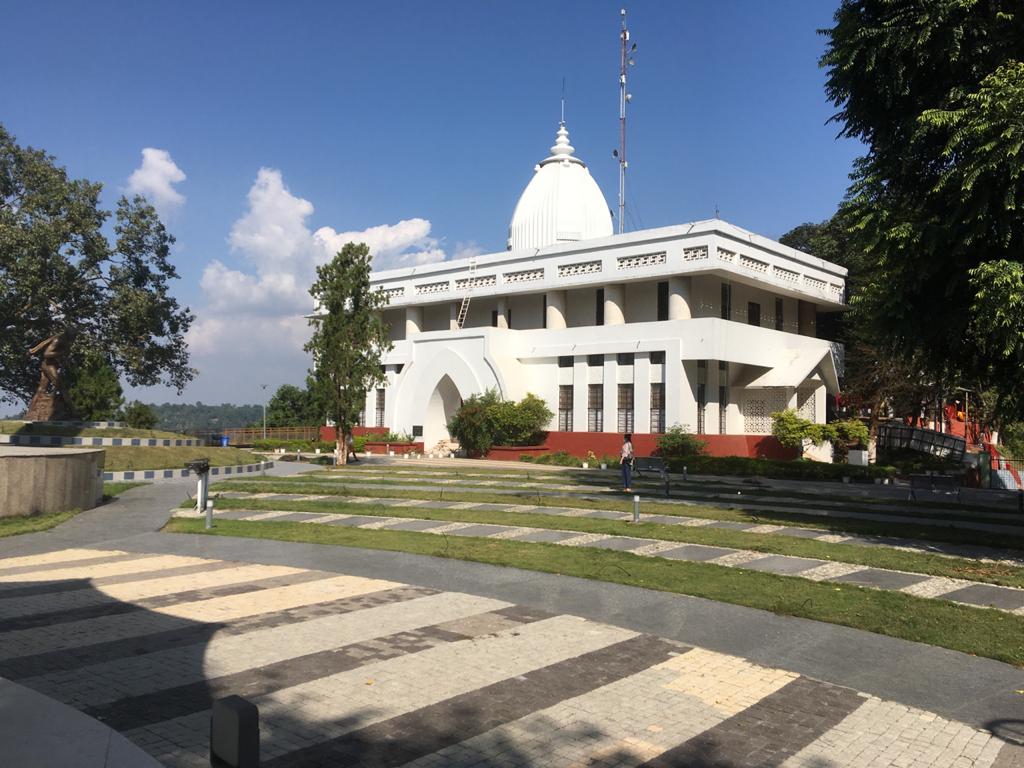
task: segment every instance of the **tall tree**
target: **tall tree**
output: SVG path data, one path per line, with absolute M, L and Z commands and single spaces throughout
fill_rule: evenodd
M 112 419 L 124 403 L 123 392 L 116 372 L 103 356 L 93 351 L 81 356 L 79 361 L 71 367 L 71 374 L 68 379 L 70 400 L 79 418 L 89 421 L 102 421 Z
M 347 243 L 330 262 L 317 268 L 317 278 L 310 291 L 318 310 L 310 320 L 314 333 L 304 349 L 313 355 L 314 364 L 310 379 L 315 396 L 337 427 L 337 451 L 339 458 L 345 455 L 344 443 L 364 406 L 366 393 L 384 380 L 381 363 L 382 355 L 392 348 L 381 312 L 388 302 L 384 294 L 370 288 L 371 258 L 369 248 L 364 244 Z
M 184 337 L 194 317 L 187 308 L 180 307 L 169 291 L 169 281 L 178 276 L 169 258 L 174 239 L 165 229 L 154 209 L 141 197 L 121 198 L 113 215 L 113 243 L 103 231 L 112 214 L 99 207 L 100 184 L 73 179 L 44 151 L 22 146 L 0 124 L 0 402 L 28 401 L 39 378 L 39 363 L 25 352 L 48 337 L 67 330 L 75 333 L 75 357 L 81 359 L 90 352 L 99 354 L 132 385 L 167 384 L 181 390 L 196 372 L 188 366 L 188 352 Z
M 313 426 L 322 423 L 323 415 L 312 391 L 289 384 L 285 384 L 279 387 L 267 404 L 267 426 L 281 427 L 290 426 Z
M 835 118 L 842 126 L 842 135 L 863 140 L 868 152 L 857 162 L 844 208 L 853 223 L 850 234 L 867 263 L 863 285 L 854 298 L 859 318 L 906 355 L 917 355 L 936 380 L 946 379 L 975 388 L 994 386 L 1005 415 L 1024 415 L 1024 339 L 1024 314 L 1012 310 L 1024 301 L 1024 274 L 1019 267 L 1024 246 L 1024 64 L 1024 17 L 1019 0 L 843 0 L 835 15 L 822 65 L 828 69 L 827 94 L 839 110 Z

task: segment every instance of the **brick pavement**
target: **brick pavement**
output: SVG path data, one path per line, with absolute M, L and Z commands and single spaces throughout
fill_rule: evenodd
M 983 730 L 913 708 L 733 656 L 569 615 L 552 615 L 489 598 L 408 586 L 392 581 L 289 567 L 170 556 L 140 556 L 112 549 L 58 552 L 0 560 L 0 674 L 104 720 L 168 766 L 206 766 L 210 701 L 231 692 L 249 697 L 259 705 L 265 766 L 554 766 L 781 765 L 791 768 L 861 765 L 1007 768 L 1020 764 L 1022 750 Z M 19 589 L 18 575 L 27 577 L 35 592 L 28 598 Z M 180 574 L 180 561 L 209 569 Z M 128 606 L 123 613 L 101 613 L 117 603 Z M 110 574 L 115 562 L 126 570 Z

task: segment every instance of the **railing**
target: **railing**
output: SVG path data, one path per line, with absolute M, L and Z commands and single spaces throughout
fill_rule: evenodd
M 892 450 L 911 450 L 949 459 L 954 462 L 962 461 L 967 444 L 963 438 L 933 430 L 899 424 L 883 424 L 878 427 L 878 446 Z
M 1024 460 L 1010 459 L 994 454 L 991 459 L 990 487 L 994 489 L 1017 490 L 1024 488 Z
M 267 427 L 265 433 L 265 439 L 284 440 L 303 440 L 310 441 L 319 439 L 319 426 L 305 426 L 303 427 Z M 227 436 L 228 444 L 232 446 L 251 446 L 256 441 L 264 439 L 264 431 L 262 427 L 255 428 L 237 428 L 225 429 L 215 434 Z M 213 443 L 217 442 L 215 437 Z

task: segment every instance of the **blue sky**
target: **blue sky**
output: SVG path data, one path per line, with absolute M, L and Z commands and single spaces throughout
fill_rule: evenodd
M 0 51 L 0 120 L 20 141 L 52 152 L 72 175 L 104 182 L 108 206 L 126 189 L 142 189 L 154 199 L 178 241 L 174 258 L 182 278 L 174 290 L 200 317 L 190 338 L 199 375 L 180 400 L 259 402 L 262 384 L 300 383 L 305 374 L 300 313 L 313 263 L 342 234 L 367 233 L 386 265 L 503 250 L 512 207 L 555 137 L 562 79 L 566 79 L 566 118 L 572 141 L 614 208 L 616 191 L 618 4 L 595 0 L 557 3 L 63 2 L 36 1 L 7 7 L 5 45 Z M 837 139 L 817 62 L 836 3 L 827 0 L 721 0 L 713 2 L 634 2 L 628 5 L 630 30 L 639 49 L 630 76 L 630 228 L 652 227 L 711 217 L 717 206 L 723 219 L 774 238 L 803 221 L 826 219 L 842 197 L 857 143 Z M 146 400 L 180 399 L 158 388 L 138 392 Z

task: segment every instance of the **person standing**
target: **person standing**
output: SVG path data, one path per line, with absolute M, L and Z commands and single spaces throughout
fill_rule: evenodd
M 629 433 L 625 434 L 620 456 L 623 486 L 624 492 L 631 492 L 631 473 L 634 454 L 633 446 L 631 441 L 632 435 Z
M 350 431 L 346 436 L 346 463 L 359 462 L 354 446 L 354 438 Z M 349 456 L 351 456 L 351 461 L 349 460 Z

